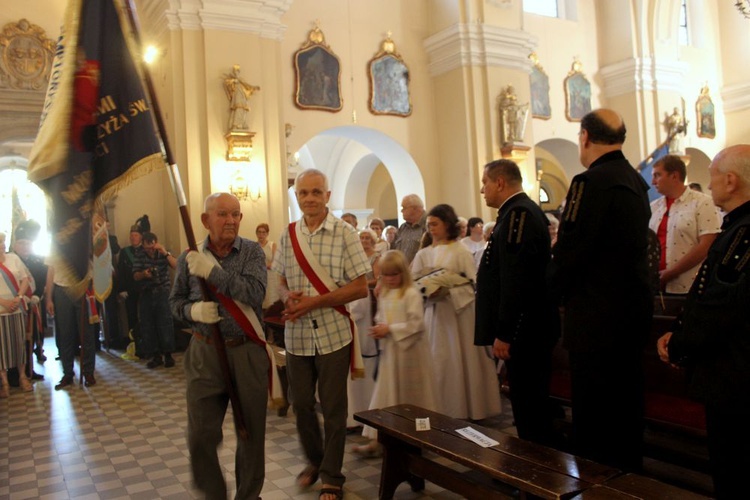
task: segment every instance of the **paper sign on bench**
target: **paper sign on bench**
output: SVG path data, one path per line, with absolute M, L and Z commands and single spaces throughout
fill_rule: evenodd
M 499 442 L 492 439 L 478 431 L 470 427 L 455 430 L 462 436 L 472 441 L 481 446 L 486 448 L 494 446 L 499 444 Z

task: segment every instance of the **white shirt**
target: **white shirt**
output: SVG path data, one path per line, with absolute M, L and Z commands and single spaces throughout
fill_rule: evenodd
M 666 262 L 667 268 L 672 267 L 696 245 L 700 236 L 719 233 L 721 225 L 721 219 L 717 208 L 713 203 L 711 197 L 703 193 L 687 188 L 673 203 L 670 209 L 666 237 Z M 687 294 L 700 267 L 700 263 L 693 268 L 683 273 L 667 284 L 666 291 L 670 293 Z M 662 219 L 667 209 L 665 196 L 651 202 L 652 215 L 649 224 L 650 229 L 657 233 Z
M 371 271 L 371 266 L 362 246 L 357 232 L 348 224 L 332 215 L 330 210 L 321 225 L 311 233 L 302 217 L 299 221 L 301 232 L 319 263 L 340 287 Z M 352 339 L 349 321 L 330 306 L 312 310 L 294 322 L 287 321 L 285 325 L 285 340 L 287 350 L 294 355 L 303 356 L 313 356 L 317 353 L 328 354 L 336 351 L 349 344 Z M 294 291 L 301 291 L 308 296 L 316 296 L 318 293 L 307 278 L 297 262 L 289 240 L 289 227 L 283 231 L 271 269 L 286 278 L 289 290 Z

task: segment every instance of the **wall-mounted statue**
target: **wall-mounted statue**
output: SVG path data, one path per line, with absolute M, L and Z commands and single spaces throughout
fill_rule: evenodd
M 260 87 L 251 85 L 240 78 L 240 65 L 234 65 L 232 73 L 224 75 L 224 87 L 227 97 L 230 102 L 230 111 L 228 125 L 228 131 L 245 131 L 249 130 L 248 117 L 250 111 L 249 98 L 253 93 L 260 90 Z
M 511 145 L 524 142 L 523 140 L 529 107 L 529 103 L 523 104 L 518 104 L 514 89 L 512 85 L 508 85 L 501 93 L 498 98 L 500 114 L 500 127 L 501 131 L 500 142 L 501 146 Z
M 669 154 L 684 154 L 681 137 L 685 135 L 687 131 L 687 122 L 684 111 L 684 99 L 683 101 L 683 110 L 681 113 L 678 107 L 674 107 L 673 113 L 665 118 L 664 124 L 667 134 L 667 139 L 669 142 Z

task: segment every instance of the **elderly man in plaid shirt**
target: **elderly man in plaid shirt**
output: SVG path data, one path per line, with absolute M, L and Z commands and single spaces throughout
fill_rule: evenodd
M 299 436 L 309 464 L 297 477 L 299 487 L 308 488 L 321 477 L 323 485 L 320 496 L 321 500 L 334 500 L 342 497 L 345 477 L 341 472 L 346 436 L 347 396 L 347 378 L 353 339 L 349 321 L 342 307 L 354 300 L 368 296 L 366 274 L 371 267 L 361 245 L 357 232 L 350 226 L 332 215 L 327 207 L 330 194 L 326 175 L 316 169 L 308 169 L 299 174 L 295 182 L 295 191 L 303 217 L 284 231 L 280 240 L 272 269 L 281 275 L 280 290 L 285 306 L 285 338 L 290 385 Z M 324 420 L 325 439 L 323 440 L 315 409 L 317 384 Z M 327 281 L 327 291 L 319 286 Z

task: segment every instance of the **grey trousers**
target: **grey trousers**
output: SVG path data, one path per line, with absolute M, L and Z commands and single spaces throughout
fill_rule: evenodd
M 222 427 L 229 401 L 215 347 L 193 338 L 190 342 L 184 360 L 187 390 L 188 429 L 187 436 L 193 479 L 197 488 L 210 500 L 226 500 L 227 490 L 216 450 L 223 439 Z M 264 453 L 269 361 L 265 348 L 251 342 L 227 350 L 227 356 L 249 437 L 247 442 L 238 437 L 235 459 L 235 471 L 237 487 L 236 499 L 257 499 L 263 487 L 265 471 Z
M 287 352 L 287 368 L 289 372 L 289 381 L 300 440 L 309 463 L 319 468 L 322 483 L 342 487 L 346 478 L 341 472 L 346 441 L 347 397 L 347 378 L 349 373 L 350 353 L 351 346 L 347 346 L 330 354 L 310 356 L 297 356 Z M 324 419 L 325 441 L 322 437 L 315 406 L 316 382 Z

